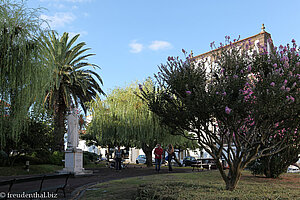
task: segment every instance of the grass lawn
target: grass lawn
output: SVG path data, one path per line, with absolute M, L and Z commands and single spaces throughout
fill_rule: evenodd
M 24 168 L 24 166 L 3 167 L 0 167 L 0 176 L 10 176 L 21 175 L 38 174 L 51 173 L 57 171 L 55 170 L 60 170 L 64 167 L 61 166 L 45 164 L 46 165 L 30 165 L 30 170 L 28 173 Z
M 278 179 L 270 179 L 262 177 L 256 177 L 252 175 L 248 171 L 244 171 L 241 179 L 236 190 L 232 192 L 225 190 L 225 185 L 218 171 L 203 171 L 205 172 L 191 173 L 178 173 L 151 175 L 153 176 L 138 177 L 112 181 L 96 185 L 88 189 L 81 198 L 83 200 L 94 200 L 99 199 L 103 200 L 120 199 L 171 199 L 179 199 L 177 200 L 186 199 L 251 199 L 255 200 L 260 199 L 300 199 L 300 174 L 284 174 Z

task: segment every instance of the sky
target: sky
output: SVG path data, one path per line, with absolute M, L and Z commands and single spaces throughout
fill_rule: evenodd
M 97 65 L 101 68 L 96 70 L 103 80 L 103 88 L 106 93 L 117 87 L 123 87 L 135 81 L 142 81 L 158 72 L 158 66 L 162 63 L 166 63 L 168 56 L 179 56 L 183 58 L 182 48 L 188 52 L 193 51 L 194 55 L 202 54 L 210 50 L 210 43 L 214 41 L 218 44 L 225 41 L 225 36 L 242 39 L 259 33 L 263 22 L 267 31 L 271 36 L 276 46 L 288 44 L 293 39 L 300 43 L 300 24 L 299 15 L 300 1 L 283 0 L 253 0 L 249 1 L 233 0 L 147 0 L 27 0 L 27 6 L 31 8 L 41 7 L 45 8 L 40 15 L 41 18 L 49 21 L 50 26 L 60 34 L 67 31 L 72 36 L 79 33 L 78 41 L 86 43 L 86 47 L 92 48 L 89 52 L 97 54 L 87 60 Z

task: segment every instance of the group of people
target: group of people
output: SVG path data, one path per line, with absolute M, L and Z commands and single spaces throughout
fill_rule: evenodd
M 155 169 L 158 173 L 160 171 L 160 167 L 162 162 L 162 158 L 164 151 L 160 144 L 157 144 L 157 145 L 154 151 L 155 157 Z M 166 151 L 168 155 L 169 156 L 165 157 L 168 162 L 168 165 L 169 171 L 172 171 L 171 159 L 172 160 L 174 156 L 175 158 L 174 148 L 172 144 L 169 144 L 167 149 Z
M 154 149 L 155 159 L 155 169 L 158 173 L 160 170 L 160 169 L 164 152 L 164 151 L 160 144 L 157 144 L 155 150 Z M 174 148 L 172 144 L 169 144 L 166 150 L 167 154 L 169 155 L 164 158 L 168 161 L 168 165 L 169 171 L 172 171 L 171 159 L 175 158 Z M 115 152 L 115 166 L 116 170 L 121 170 L 121 164 L 123 156 L 123 153 L 119 146 L 118 145 L 118 149 Z

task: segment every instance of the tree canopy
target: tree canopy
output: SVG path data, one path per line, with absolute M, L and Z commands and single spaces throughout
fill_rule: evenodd
M 102 101 L 99 99 L 91 104 L 91 108 L 93 119 L 89 125 L 87 130 L 88 134 L 93 135 L 95 140 L 99 141 L 101 145 L 105 145 L 116 146 L 120 145 L 137 147 L 142 148 L 146 155 L 151 156 L 149 160 L 151 163 L 152 151 L 157 143 L 164 145 L 171 143 L 178 146 L 185 146 L 196 147 L 197 143 L 190 142 L 181 136 L 174 137 L 170 134 L 172 130 L 168 127 L 161 124 L 157 116 L 149 110 L 147 106 L 138 95 L 140 95 L 139 85 L 136 83 L 124 88 L 117 88 L 107 95 L 107 99 Z M 153 83 L 149 80 L 143 83 L 146 87 L 150 87 Z
M 51 75 L 52 81 L 47 85 L 45 101 L 48 108 L 53 111 L 54 127 L 54 134 L 59 142 L 57 148 L 63 151 L 64 142 L 63 138 L 65 131 L 65 121 L 66 113 L 70 108 L 72 106 L 76 107 L 80 104 L 84 111 L 87 112 L 86 103 L 92 100 L 98 96 L 104 93 L 100 85 L 102 81 L 101 77 L 94 71 L 86 68 L 91 67 L 95 68 L 99 66 L 87 62 L 87 58 L 95 54 L 84 54 L 91 48 L 85 48 L 85 42 L 75 43 L 79 36 L 78 34 L 71 38 L 69 38 L 69 34 L 65 32 L 60 38 L 53 30 L 47 35 L 43 36 L 42 45 L 42 60 L 46 68 L 47 67 L 53 69 Z
M 159 68 L 160 72 L 156 76 L 159 85 L 151 91 L 142 87 L 142 94 L 144 99 L 148 104 L 151 111 L 158 115 L 163 123 L 181 132 L 190 131 L 190 139 L 196 139 L 203 148 L 216 160 L 218 168 L 226 184 L 227 190 L 234 190 L 241 175 L 241 171 L 251 161 L 257 158 L 281 151 L 291 143 L 286 143 L 287 139 L 291 137 L 295 139 L 299 134 L 300 107 L 299 103 L 300 63 L 299 51 L 294 42 L 292 47 L 287 46 L 267 52 L 266 47 L 262 45 L 258 52 L 249 48 L 251 41 L 246 41 L 241 46 L 228 42 L 229 45 L 213 55 L 213 62 L 209 63 L 211 71 L 205 69 L 208 62 L 205 58 L 197 62 L 189 55 L 185 61 L 169 56 L 167 64 L 162 64 Z M 268 147 L 260 148 L 274 137 L 281 137 L 282 139 Z M 230 168 L 228 175 L 223 169 L 220 159 L 225 159 Z M 273 148 L 272 152 L 268 151 Z
M 39 58 L 40 53 L 39 42 L 39 37 L 43 31 L 40 26 L 42 22 L 39 16 L 40 13 L 38 9 L 30 9 L 22 2 L 11 3 L 10 1 L 1 1 L 0 4 L 0 141 L 1 149 L 5 144 L 6 138 L 9 138 L 13 141 L 18 141 L 21 130 L 24 128 L 28 112 L 33 103 L 41 102 L 44 92 L 45 84 L 50 81 L 49 76 L 51 69 L 43 67 Z M 12 125 L 9 132 L 9 136 L 3 136 L 8 133 L 4 130 L 8 127 L 5 124 L 8 118 Z

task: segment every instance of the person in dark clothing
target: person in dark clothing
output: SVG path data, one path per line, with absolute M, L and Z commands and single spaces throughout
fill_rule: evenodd
M 174 152 L 174 149 L 172 144 L 169 144 L 168 147 L 167 151 L 168 155 L 168 163 L 169 171 L 172 171 L 172 167 L 171 162 Z
M 115 166 L 116 170 L 121 170 L 121 166 L 122 156 L 122 151 L 118 145 L 118 148 L 115 153 Z

